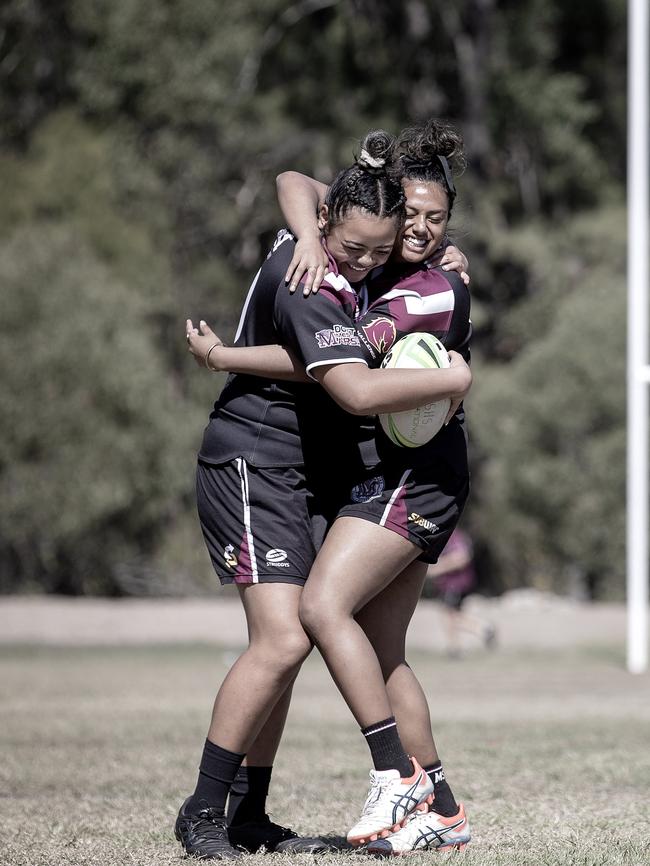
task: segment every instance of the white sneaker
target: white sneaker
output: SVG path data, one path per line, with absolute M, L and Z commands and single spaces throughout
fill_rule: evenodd
M 394 856 L 427 849 L 443 849 L 454 848 L 462 852 L 471 837 L 469 823 L 465 814 L 464 806 L 460 803 L 458 813 L 450 817 L 444 817 L 433 811 L 419 812 L 411 816 L 400 830 L 386 838 L 380 838 L 370 843 L 367 849 L 368 853 L 377 856 Z
M 426 809 L 433 799 L 433 784 L 428 776 L 415 759 L 411 759 L 414 769 L 413 776 L 406 778 L 401 778 L 398 770 L 370 771 L 371 787 L 363 809 L 362 815 L 358 822 L 352 827 L 347 836 L 348 842 L 353 845 L 361 845 L 396 831 L 402 826 L 409 815 L 420 809 Z

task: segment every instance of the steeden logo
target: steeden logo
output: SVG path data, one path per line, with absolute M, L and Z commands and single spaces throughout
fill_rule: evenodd
M 266 562 L 269 566 L 286 568 L 290 567 L 290 563 L 286 561 L 288 556 L 287 552 L 281 549 L 270 549 L 266 554 Z

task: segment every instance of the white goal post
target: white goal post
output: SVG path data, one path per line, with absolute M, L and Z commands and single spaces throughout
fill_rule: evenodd
M 648 60 L 648 0 L 628 0 L 628 243 L 627 266 L 628 301 L 627 387 L 627 669 L 633 673 L 644 673 L 648 664 L 648 542 L 649 517 L 648 494 L 648 388 L 650 381 L 648 354 L 649 204 L 649 173 L 648 80 L 650 71 Z

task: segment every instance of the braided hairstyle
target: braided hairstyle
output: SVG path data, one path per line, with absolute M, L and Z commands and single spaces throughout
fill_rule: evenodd
M 360 152 L 353 165 L 339 173 L 330 186 L 325 201 L 328 212 L 327 229 L 337 225 L 344 220 L 350 210 L 356 208 L 378 217 L 385 218 L 393 217 L 400 224 L 405 218 L 405 196 L 399 179 L 392 170 L 392 162 L 394 138 L 382 130 L 368 132 L 361 144 Z
M 466 164 L 463 139 L 458 131 L 450 124 L 444 121 L 432 118 L 422 124 L 406 128 L 400 133 L 394 144 L 394 169 L 403 180 L 436 182 L 448 193 L 450 215 L 456 195 L 452 172 L 461 173 Z

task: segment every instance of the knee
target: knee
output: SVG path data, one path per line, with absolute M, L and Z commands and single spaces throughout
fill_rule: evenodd
M 317 596 L 305 592 L 301 599 L 299 611 L 300 620 L 304 629 L 312 638 L 318 642 L 321 637 L 323 637 L 332 626 L 336 618 L 331 609 Z
M 313 648 L 313 644 L 308 634 L 301 628 L 300 628 L 283 637 L 283 654 L 288 664 L 300 666 L 307 657 Z
M 257 641 L 252 645 L 252 649 L 257 650 L 265 666 L 272 668 L 277 675 L 282 676 L 295 673 L 309 654 L 313 646 L 309 637 L 302 628 L 287 629 L 283 634 L 267 635 L 264 641 Z

